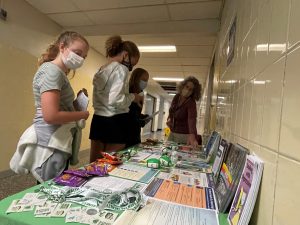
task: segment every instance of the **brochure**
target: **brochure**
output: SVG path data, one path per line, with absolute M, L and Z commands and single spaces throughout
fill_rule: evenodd
M 215 190 L 218 202 L 218 205 L 220 212 L 224 213 L 227 209 L 231 203 L 237 188 L 245 163 L 247 154 L 250 152 L 245 148 L 238 144 L 236 145 L 232 145 L 229 150 L 228 155 L 226 159 L 222 165 L 221 170 L 216 183 Z
M 165 179 L 169 180 L 173 180 L 172 181 L 184 184 L 193 185 L 204 187 L 213 187 L 212 176 L 211 174 L 197 172 L 179 169 L 172 169 L 172 170 L 169 174 L 169 176 Z
M 227 155 L 227 151 L 229 146 L 228 142 L 224 139 L 222 139 L 217 152 L 212 168 L 213 177 L 214 183 L 216 183 L 222 166 L 223 161 L 225 160 Z
M 133 187 L 141 191 L 142 191 L 146 188 L 146 184 L 133 181 L 116 177 L 110 176 L 106 176 L 108 177 L 95 177 L 91 179 L 86 183 L 85 182 L 84 187 L 89 188 L 91 188 L 100 191 L 109 190 L 113 192 L 120 191 Z
M 174 203 L 200 208 L 212 209 L 217 210 L 217 206 L 214 191 L 212 188 L 206 187 L 201 187 L 194 185 L 190 185 L 182 184 L 177 182 L 155 178 L 148 186 L 145 190 L 144 194 L 149 197 Z
M 256 199 L 262 175 L 263 167 L 263 163 L 261 159 L 254 155 L 248 155 L 245 166 L 243 170 L 242 176 L 240 181 L 232 204 L 228 216 L 228 222 L 232 225 L 245 225 L 249 223 L 252 213 Z
M 153 119 L 155 115 L 156 115 L 161 111 L 158 111 L 156 112 L 151 115 L 149 115 L 149 116 L 142 119 L 140 120 L 145 120 L 143 121 L 148 120 L 149 120 Z
M 144 167 L 139 165 L 126 163 L 115 168 L 110 172 L 109 171 L 109 175 L 126 179 L 131 180 L 138 181 L 144 183 L 149 183 L 159 172 L 160 171 L 152 168 L 150 168 Z

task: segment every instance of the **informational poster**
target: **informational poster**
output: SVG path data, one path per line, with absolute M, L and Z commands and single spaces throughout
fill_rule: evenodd
M 230 64 L 234 56 L 235 39 L 236 33 L 236 17 L 235 17 L 230 29 L 228 37 L 228 41 L 227 54 L 227 67 Z
M 182 184 L 168 180 L 163 180 L 156 177 L 148 186 L 143 193 L 146 195 L 153 198 L 175 203 L 195 207 L 200 208 L 213 209 L 217 210 L 216 200 L 215 197 L 214 192 L 212 188 L 202 187 L 191 185 Z
M 141 166 L 137 165 L 129 164 L 124 164 L 117 167 L 110 172 L 109 171 L 109 175 L 110 175 L 126 179 L 137 181 L 144 183 L 149 183 L 159 171 L 154 169 Z

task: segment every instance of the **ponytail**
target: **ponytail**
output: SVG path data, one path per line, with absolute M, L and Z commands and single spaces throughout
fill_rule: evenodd
M 123 41 L 121 37 L 122 36 L 117 35 L 116 36 L 112 36 L 106 40 L 108 41 L 105 42 L 106 56 L 107 57 L 113 57 L 117 55 L 123 51 L 127 51 L 130 56 L 131 57 L 140 58 L 140 54 L 139 50 L 137 46 L 134 42 L 128 41 Z

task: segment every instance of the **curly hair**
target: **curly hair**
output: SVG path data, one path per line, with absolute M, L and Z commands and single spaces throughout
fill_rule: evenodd
M 198 79 L 193 76 L 188 76 L 190 77 L 186 77 L 182 82 L 180 82 L 177 88 L 178 93 L 182 93 L 181 92 L 184 87 L 188 82 L 192 82 L 194 86 L 193 91 L 193 93 L 191 95 L 192 98 L 197 101 L 201 98 L 201 89 L 202 89 L 201 85 L 198 80 Z

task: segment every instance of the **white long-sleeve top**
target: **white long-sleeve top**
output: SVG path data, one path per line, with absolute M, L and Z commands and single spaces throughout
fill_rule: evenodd
M 129 89 L 128 76 L 129 72 L 127 67 L 117 62 L 112 62 L 99 70 L 94 76 L 93 81 L 93 105 L 95 114 L 101 116 L 111 116 L 123 113 L 129 112 L 129 107 L 131 103 L 134 99 L 134 94 L 129 94 Z

